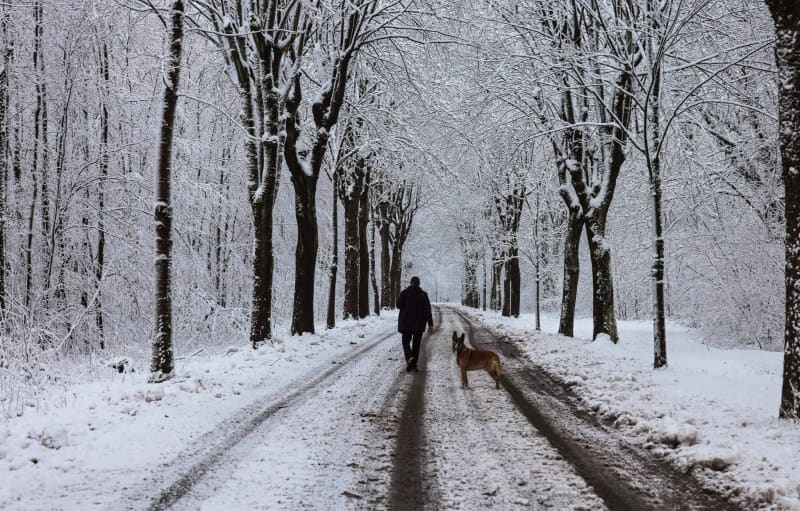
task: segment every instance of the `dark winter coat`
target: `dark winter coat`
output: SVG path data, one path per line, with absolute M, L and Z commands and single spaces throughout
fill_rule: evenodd
M 401 333 L 408 333 L 421 332 L 425 330 L 426 324 L 433 326 L 431 306 L 427 293 L 417 286 L 409 286 L 400 293 L 397 302 L 397 306 L 399 310 L 398 325 L 398 331 Z

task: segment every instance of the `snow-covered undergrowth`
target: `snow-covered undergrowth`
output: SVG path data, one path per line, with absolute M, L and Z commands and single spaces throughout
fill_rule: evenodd
M 601 417 L 630 436 L 633 441 L 668 459 L 681 470 L 691 471 L 711 485 L 734 497 L 750 508 L 799 510 L 800 501 L 800 425 L 777 420 L 782 370 L 782 353 L 736 349 L 725 350 L 706 346 L 698 331 L 668 322 L 668 368 L 656 371 L 652 369 L 653 354 L 652 323 L 643 321 L 620 321 L 619 327 L 620 342 L 615 345 L 605 336 L 591 343 L 592 328 L 591 319 L 576 320 L 574 339 L 556 335 L 558 318 L 554 316 L 543 317 L 541 334 L 534 331 L 534 316 L 525 314 L 518 318 L 503 318 L 497 314 L 464 310 L 488 323 L 498 334 L 510 337 L 534 362 L 571 387 L 584 402 Z
M 100 509 L 120 497 L 114 493 L 138 481 L 157 465 L 171 459 L 193 439 L 211 430 L 216 424 L 256 399 L 277 391 L 317 366 L 328 367 L 338 356 L 391 327 L 397 319 L 391 315 L 359 321 L 344 321 L 334 330 L 318 329 L 318 334 L 299 337 L 278 334 L 273 343 L 253 351 L 245 341 L 222 349 L 215 355 L 202 353 L 177 360 L 175 378 L 162 384 L 147 384 L 147 371 L 139 367 L 134 373 L 120 373 L 109 367 L 97 371 L 93 380 L 73 385 L 54 385 L 40 393 L 35 406 L 26 406 L 23 415 L 0 418 L 0 509 L 35 508 L 46 503 L 54 508 L 83 508 L 81 502 L 89 496 Z

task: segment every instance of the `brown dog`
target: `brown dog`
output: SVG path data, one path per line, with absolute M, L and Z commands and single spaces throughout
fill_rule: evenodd
M 473 350 L 465 346 L 465 333 L 459 337 L 454 331 L 452 342 L 452 349 L 456 354 L 457 363 L 461 372 L 461 378 L 462 388 L 468 388 L 467 371 L 478 370 L 482 369 L 488 372 L 490 376 L 494 379 L 497 389 L 500 389 L 499 382 L 503 374 L 498 355 L 494 352 L 485 350 Z

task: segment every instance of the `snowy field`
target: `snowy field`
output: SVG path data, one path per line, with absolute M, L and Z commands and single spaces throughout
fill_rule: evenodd
M 782 353 L 735 349 L 718 349 L 705 344 L 700 332 L 668 322 L 668 368 L 657 371 L 652 370 L 653 348 L 651 323 L 644 321 L 619 321 L 620 343 L 614 346 L 608 339 L 591 342 L 592 326 L 590 318 L 576 320 L 575 339 L 554 335 L 558 327 L 558 316 L 542 316 L 542 333 L 534 332 L 534 315 L 524 314 L 519 318 L 503 318 L 498 314 L 464 309 L 492 326 L 497 333 L 514 339 L 532 360 L 571 386 L 591 409 L 655 453 L 666 457 L 682 470 L 691 471 L 725 493 L 732 493 L 749 508 L 799 510 L 800 503 L 800 425 L 777 420 L 782 368 Z
M 320 373 L 335 364 L 338 355 L 358 347 L 365 339 L 395 332 L 396 315 L 387 314 L 379 319 L 342 323 L 335 330 L 318 329 L 319 334 L 284 340 L 279 335 L 273 344 L 254 351 L 245 343 L 229 347 L 224 355 L 197 356 L 177 361 L 175 378 L 165 384 L 146 384 L 148 372 L 139 368 L 134 374 L 118 374 L 111 370 L 91 382 L 43 393 L 47 397 L 24 408 L 24 415 L 0 420 L 0 509 L 107 509 L 128 495 L 147 494 L 147 486 L 160 464 L 171 460 L 192 441 L 201 437 L 238 410 L 286 386 L 306 373 Z

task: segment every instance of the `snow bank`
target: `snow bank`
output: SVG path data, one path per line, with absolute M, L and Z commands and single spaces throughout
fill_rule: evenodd
M 571 387 L 590 409 L 609 423 L 628 434 L 632 441 L 667 459 L 681 470 L 690 471 L 710 486 L 737 499 L 749 508 L 800 510 L 800 425 L 777 420 L 782 370 L 782 353 L 735 349 L 725 350 L 707 346 L 698 331 L 669 322 L 667 333 L 669 367 L 656 371 L 652 369 L 653 356 L 652 323 L 642 321 L 619 321 L 620 342 L 615 345 L 607 337 L 591 342 L 591 319 L 576 320 L 574 339 L 557 335 L 558 317 L 542 317 L 543 332 L 535 332 L 533 315 L 512 318 L 464 309 L 491 325 L 499 334 L 511 337 L 531 360 Z

